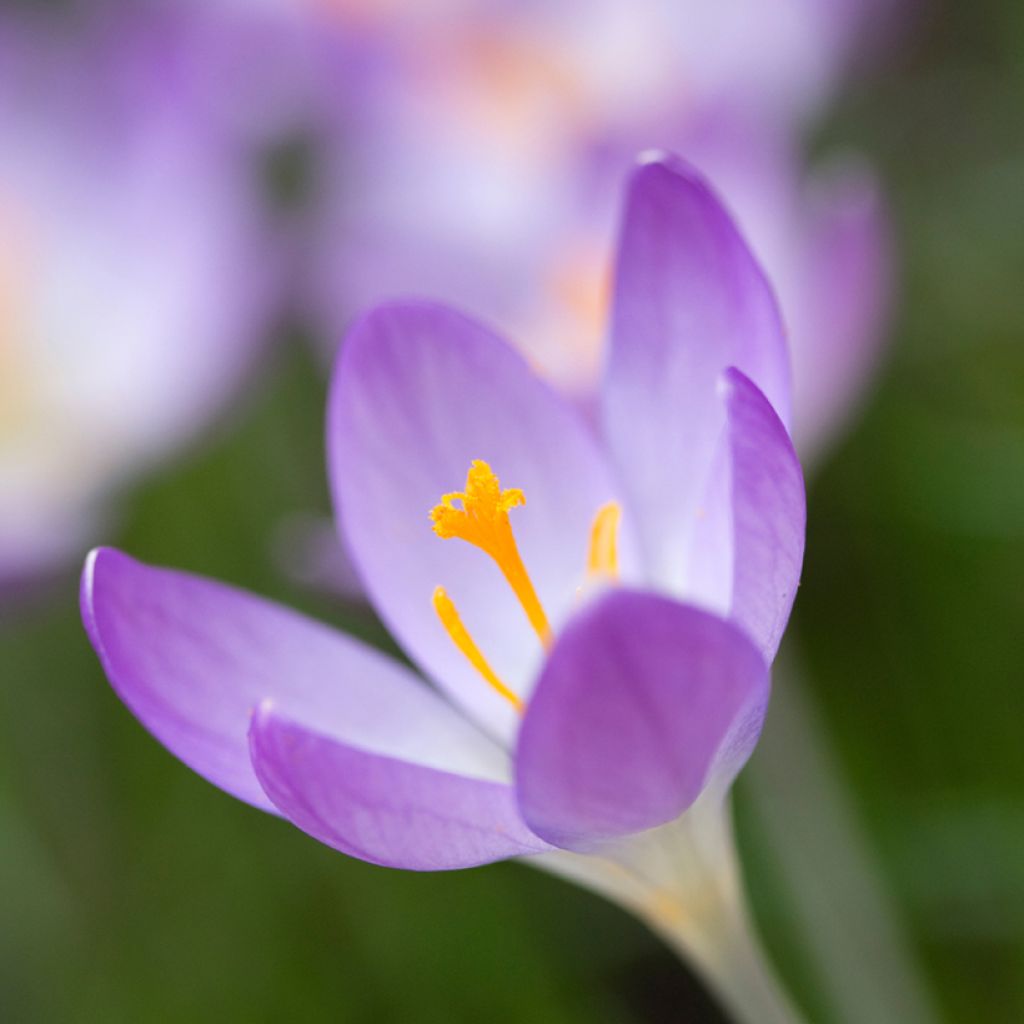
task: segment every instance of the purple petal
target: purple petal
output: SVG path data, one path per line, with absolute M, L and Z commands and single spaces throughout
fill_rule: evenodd
M 27 579 L 78 558 L 110 517 L 110 497 L 127 479 L 193 441 L 219 415 L 262 353 L 282 312 L 286 267 L 251 144 L 211 114 L 229 98 L 207 78 L 200 88 L 190 55 L 202 53 L 217 67 L 239 47 L 234 35 L 201 36 L 189 50 L 179 32 L 162 33 L 166 5 L 98 5 L 72 26 L 46 12 L 0 6 L 0 219 L 3 238 L 3 385 L 17 390 L 17 417 L 5 390 L 0 503 L 0 578 Z
M 757 649 L 737 627 L 708 613 L 655 594 L 621 590 L 606 593 L 567 625 L 546 663 L 523 722 L 516 757 L 516 783 L 524 819 L 537 835 L 563 848 L 587 850 L 604 840 L 648 829 L 674 819 L 696 800 L 713 773 L 734 774 L 747 758 L 760 730 L 769 691 L 767 668 Z
M 631 180 L 619 249 L 611 345 L 604 392 L 604 421 L 610 448 L 635 518 L 648 578 L 657 585 L 682 592 L 686 585 L 692 540 L 725 415 L 716 390 L 721 373 L 733 365 L 757 383 L 786 420 L 789 407 L 789 372 L 786 348 L 777 306 L 764 275 L 718 199 L 694 172 L 677 159 L 661 158 L 640 165 Z
M 758 643 L 769 665 L 774 658 L 796 595 L 803 560 L 806 518 L 806 501 L 801 467 L 786 429 L 764 395 L 739 370 L 731 369 L 725 373 L 725 398 L 728 418 L 727 441 L 730 455 L 732 532 L 733 536 L 732 565 L 733 587 L 730 616 Z
M 411 657 L 476 718 L 497 734 L 510 737 L 519 724 L 514 710 L 473 671 L 438 622 L 430 603 L 435 586 L 445 586 L 482 652 L 505 683 L 524 696 L 541 659 L 541 647 L 503 577 L 488 556 L 460 540 L 442 540 L 433 534 L 427 514 L 444 493 L 462 489 L 472 459 L 486 460 L 505 486 L 522 488 L 527 503 L 510 514 L 523 560 L 554 629 L 571 609 L 585 572 L 590 529 L 597 508 L 617 495 L 600 452 L 573 410 L 530 370 L 521 357 L 487 329 L 449 309 L 420 301 L 377 307 L 350 331 L 339 361 L 330 401 L 328 445 L 334 500 L 349 553 L 377 610 Z M 621 544 L 624 561 L 629 562 L 628 536 Z
M 379 865 L 414 870 L 442 870 L 463 868 L 549 849 L 548 845 L 531 833 L 522 822 L 511 785 L 426 767 L 338 742 L 280 717 L 274 708 L 264 704 L 253 718 L 250 739 L 253 766 L 262 786 L 277 808 L 294 824 L 318 840 L 342 852 Z
M 795 435 L 802 454 L 819 450 L 842 423 L 861 394 L 880 353 L 891 292 L 891 241 L 886 212 L 877 184 L 865 169 L 845 166 L 817 184 L 816 207 L 804 258 L 804 280 L 794 312 L 793 348 L 796 418 Z
M 402 666 L 322 624 L 250 594 L 182 572 L 148 567 L 111 548 L 91 553 L 83 573 L 81 600 L 85 626 L 115 691 L 152 734 L 182 761 L 220 788 L 263 809 L 273 809 L 252 771 L 247 736 L 252 710 L 269 697 L 294 720 L 313 722 L 320 731 L 378 751 L 449 770 L 496 778 L 508 777 L 507 756 Z
M 694 532 L 685 599 L 738 622 L 756 642 L 769 663 L 773 660 L 794 600 L 802 566 L 806 512 L 802 472 L 793 445 L 783 425 L 763 394 L 739 370 L 729 369 L 723 376 L 719 391 L 726 410 L 726 420 Z

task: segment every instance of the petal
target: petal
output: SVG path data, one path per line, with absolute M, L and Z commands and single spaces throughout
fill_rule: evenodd
M 768 400 L 754 384 L 738 370 L 731 369 L 724 374 L 731 467 L 731 507 L 733 519 L 733 590 L 731 616 L 757 642 L 769 664 L 775 656 L 795 598 L 803 561 L 806 518 L 806 501 L 802 470 L 789 435 Z
M 814 215 L 802 260 L 803 275 L 793 313 L 793 352 L 796 418 L 795 435 L 802 454 L 819 451 L 848 415 L 862 392 L 885 339 L 884 322 L 890 305 L 892 244 L 886 210 L 878 185 L 866 169 L 844 164 L 815 183 Z
M 789 435 L 764 395 L 736 368 L 725 372 L 719 389 L 726 411 L 726 421 L 694 535 L 690 572 L 686 592 L 687 599 L 733 619 L 749 633 L 770 665 L 778 648 L 796 594 L 804 551 L 806 504 L 801 467 Z
M 282 813 L 298 827 L 320 841 L 348 855 L 380 865 L 411 870 L 443 870 L 470 867 L 505 858 L 541 852 L 550 848 L 527 829 L 520 818 L 512 786 L 411 763 L 340 742 L 280 717 L 273 705 L 264 704 L 253 718 L 249 736 L 254 770 L 268 796 Z
M 82 615 L 90 638 L 115 691 L 151 733 L 175 755 L 214 784 L 259 808 L 273 809 L 252 771 L 246 734 L 254 707 L 270 697 L 293 719 L 314 723 L 323 732 L 385 753 L 447 769 L 492 778 L 507 777 L 507 756 L 398 663 L 317 622 L 243 591 L 185 573 L 146 566 L 117 551 L 102 548 L 89 555 L 82 580 Z
M 598 507 L 616 496 L 610 475 L 595 443 L 573 410 L 530 370 L 521 357 L 486 328 L 445 307 L 423 302 L 408 302 L 375 308 L 352 329 L 344 345 L 333 384 L 328 423 L 329 464 L 335 504 L 351 558 L 377 611 L 413 659 L 495 734 L 510 737 L 519 723 L 513 708 L 485 684 L 451 642 L 432 610 L 432 592 L 444 585 L 485 657 L 505 683 L 524 696 L 541 656 L 540 644 L 499 571 L 486 554 L 459 540 L 442 540 L 433 534 L 427 514 L 444 493 L 462 489 L 472 459 L 486 459 L 505 486 L 523 489 L 527 505 L 510 513 L 520 552 L 553 627 L 568 613 L 584 575 L 591 523 Z
M 704 493 L 724 417 L 716 389 L 721 372 L 734 365 L 753 379 L 786 420 L 789 406 L 788 358 L 777 305 L 763 273 L 719 200 L 696 174 L 679 160 L 653 157 L 637 168 L 630 184 L 619 249 L 610 352 L 604 391 L 604 421 L 610 449 L 636 522 L 649 581 L 680 592 L 685 584 L 697 512 Z
M 725 620 L 659 595 L 618 589 L 597 600 L 567 625 L 545 665 L 522 725 L 516 758 L 516 782 L 523 818 L 537 835 L 558 846 L 585 851 L 605 840 L 644 830 L 674 819 L 696 800 L 713 774 L 728 782 L 747 758 L 759 733 L 769 692 L 767 668 L 759 652 L 745 634 Z

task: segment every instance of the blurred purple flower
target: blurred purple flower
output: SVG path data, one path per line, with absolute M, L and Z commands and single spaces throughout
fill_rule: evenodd
M 790 335 L 795 377 L 795 432 L 801 448 L 818 448 L 855 400 L 878 350 L 885 307 L 887 237 L 876 185 L 862 169 L 808 178 L 801 153 L 803 128 L 828 99 L 849 62 L 866 21 L 889 3 L 806 0 L 712 4 L 693 2 L 511 4 L 489 0 L 440 0 L 416 6 L 345 1 L 327 4 L 354 51 L 363 46 L 363 70 L 326 153 L 320 178 L 322 207 L 313 226 L 320 252 L 310 264 L 311 305 L 325 335 L 333 344 L 355 310 L 404 291 L 437 296 L 499 325 L 554 382 L 586 398 L 596 388 L 603 354 L 615 191 L 635 152 L 654 145 L 683 153 L 717 183 L 775 284 Z
M 609 853 L 620 840 L 679 819 L 695 802 L 718 808 L 757 739 L 768 698 L 768 671 L 794 599 L 803 552 L 804 504 L 801 472 L 784 423 L 789 415 L 788 359 L 774 299 L 762 273 L 719 202 L 695 174 L 673 159 L 651 157 L 633 173 L 621 235 L 609 364 L 603 387 L 603 447 L 571 408 L 490 330 L 443 306 L 419 302 L 392 303 L 368 314 L 351 330 L 335 373 L 328 417 L 329 470 L 340 527 L 368 594 L 390 630 L 440 693 L 422 685 L 411 670 L 314 621 L 211 580 L 145 566 L 110 548 L 92 553 L 82 578 L 84 625 L 117 692 L 148 730 L 194 770 L 239 799 L 283 816 L 327 845 L 374 863 L 418 870 L 460 868 L 504 858 L 564 851 Z M 518 489 L 502 491 L 482 457 Z M 447 495 L 472 466 L 464 495 Z M 570 858 L 565 873 L 587 873 Z
M 207 33 L 198 50 L 184 19 L 152 18 L 141 9 L 115 17 L 4 19 L 0 25 L 0 303 L 0 581 L 28 577 L 57 565 L 92 541 L 108 509 L 111 492 L 129 476 L 174 451 L 210 421 L 252 361 L 280 308 L 279 267 L 272 265 L 268 212 L 251 135 L 227 119 L 224 93 L 209 75 L 202 77 L 194 54 L 205 54 L 208 70 L 225 64 L 213 51 L 238 45 L 225 33 Z

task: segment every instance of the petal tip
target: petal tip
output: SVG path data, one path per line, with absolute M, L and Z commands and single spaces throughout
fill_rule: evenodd
M 458 310 L 442 302 L 424 297 L 412 295 L 393 297 L 375 304 L 365 309 L 354 319 L 346 332 L 346 339 L 388 326 L 392 321 L 409 316 L 420 316 L 425 314 L 462 315 Z
M 703 192 L 714 192 L 707 180 L 695 165 L 679 155 L 668 150 L 652 148 L 640 152 L 636 157 L 633 175 L 634 186 L 647 180 L 664 182 L 668 187 L 684 187 L 699 190 Z
M 639 152 L 635 160 L 636 167 L 640 168 L 652 165 L 667 164 L 672 160 L 672 155 L 669 151 L 656 147 L 652 147 Z
M 264 731 L 270 727 L 275 717 L 276 707 L 275 701 L 271 698 L 264 698 L 258 704 L 254 705 L 251 712 L 249 730 L 250 746 L 255 733 Z
M 376 304 L 364 310 L 350 323 L 337 350 L 331 376 L 331 396 L 328 403 L 330 424 L 343 403 L 340 396 L 345 381 L 372 357 L 370 353 L 395 344 L 405 338 L 423 338 L 425 324 L 436 327 L 438 321 L 442 322 L 449 331 L 454 323 L 458 329 L 468 327 L 473 330 L 482 326 L 458 309 L 442 302 L 422 297 L 408 296 L 392 298 Z
M 84 561 L 83 572 L 83 580 L 89 581 L 90 585 L 95 577 L 96 570 L 100 560 L 107 561 L 123 554 L 115 548 L 107 546 L 97 546 L 88 552 Z
M 732 397 L 744 376 L 736 367 L 730 366 L 721 372 L 716 383 L 716 393 L 720 399 L 727 401 Z
M 273 700 L 269 698 L 265 698 L 252 707 L 249 718 L 248 735 L 248 742 L 251 761 L 256 762 L 259 753 L 265 749 L 270 732 L 278 721 Z
M 85 558 L 81 576 L 81 591 L 83 602 L 91 595 L 94 585 L 97 563 L 107 549 L 98 547 L 89 551 Z
M 765 407 L 770 413 L 772 420 L 786 440 L 788 449 L 793 447 L 790 432 L 781 415 L 762 390 L 749 376 L 735 366 L 731 366 L 722 371 L 717 382 L 717 394 L 728 405 L 745 400 Z
M 102 658 L 102 642 L 96 612 L 96 601 L 101 579 L 107 569 L 112 567 L 111 563 L 119 561 L 130 561 L 129 557 L 114 547 L 100 546 L 90 550 L 85 559 L 80 582 L 79 597 L 80 611 L 84 626 L 91 643 Z

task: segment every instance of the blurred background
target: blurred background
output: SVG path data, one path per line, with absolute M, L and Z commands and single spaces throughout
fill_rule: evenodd
M 331 538 L 322 435 L 328 363 L 348 321 L 370 301 L 409 290 L 450 300 L 508 329 L 540 369 L 585 404 L 600 360 L 600 328 L 622 174 L 637 150 L 657 145 L 689 155 L 720 187 L 777 285 L 792 337 L 797 385 L 797 438 L 810 480 L 808 556 L 763 744 L 737 787 L 737 816 L 749 890 L 767 947 L 810 1021 L 836 1024 L 1024 1020 L 1024 745 L 1021 741 L 1024 619 L 1024 9 L 1010 0 L 925 0 L 512 4 L 490 0 L 227 0 L 3 2 L 0 12 L 0 1013 L 2 1021 L 722 1021 L 705 990 L 637 922 L 595 897 L 516 863 L 429 877 L 387 871 L 347 859 L 213 789 L 159 748 L 111 693 L 77 618 L 80 559 L 95 542 L 248 587 L 389 646 Z

